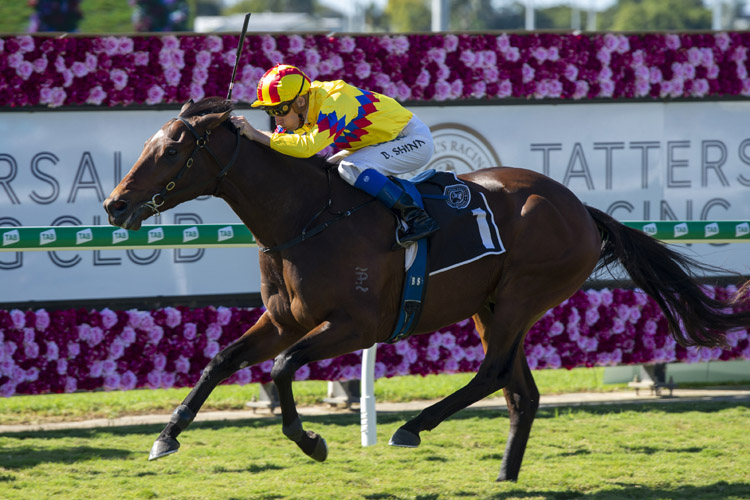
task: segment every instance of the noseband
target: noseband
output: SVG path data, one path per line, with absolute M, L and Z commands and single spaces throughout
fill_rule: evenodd
M 175 176 L 160 192 L 153 195 L 152 199 L 144 204 L 152 210 L 154 215 L 160 214 L 159 209 L 166 201 L 167 194 L 173 190 L 180 179 L 194 163 L 194 157 L 199 149 L 205 149 L 215 161 L 222 169 L 215 179 L 215 185 L 212 196 L 215 196 L 218 191 L 219 185 L 238 158 L 240 146 L 240 130 L 235 126 L 236 142 L 235 149 L 233 155 L 226 167 L 208 146 L 211 130 L 207 129 L 202 137 L 189 122 L 184 117 L 180 116 L 178 118 L 188 129 L 192 133 L 196 140 L 196 144 L 188 159 L 185 164 Z

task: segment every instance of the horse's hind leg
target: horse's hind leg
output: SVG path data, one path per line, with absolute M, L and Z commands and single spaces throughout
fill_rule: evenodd
M 181 432 L 187 428 L 209 395 L 218 384 L 240 369 L 272 358 L 295 341 L 295 337 L 287 335 L 280 335 L 268 316 L 267 312 L 241 337 L 221 351 L 210 361 L 193 389 L 173 413 L 169 422 L 155 442 L 148 459 L 154 460 L 176 452 L 180 445 L 176 438 Z
M 523 349 L 519 349 L 516 358 L 510 383 L 504 388 L 504 392 L 509 412 L 510 431 L 499 475 L 497 481 L 517 481 L 526 446 L 534 419 L 539 405 L 539 393 L 527 361 Z
M 474 378 L 465 386 L 437 403 L 425 409 L 421 413 L 398 429 L 391 439 L 389 444 L 396 446 L 417 447 L 420 442 L 419 432 L 426 430 L 431 430 L 444 420 L 455 413 L 501 389 L 510 383 L 517 350 L 522 349 L 522 340 L 530 325 L 529 315 L 523 315 L 521 305 L 512 301 L 508 301 L 492 309 L 487 305 L 473 317 L 483 339 L 486 356 Z

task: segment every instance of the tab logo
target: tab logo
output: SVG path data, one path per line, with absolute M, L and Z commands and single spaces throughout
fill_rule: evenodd
M 233 229 L 230 225 L 225 227 L 221 228 L 218 229 L 218 242 L 224 241 L 230 239 L 234 237 Z
M 128 240 L 129 234 L 128 236 L 128 231 L 124 229 L 118 229 L 112 232 L 112 243 L 115 244 L 123 242 L 127 240 Z
M 658 232 L 656 223 L 648 223 L 650 224 L 646 224 L 643 228 L 643 232 L 651 236 L 655 236 Z
M 18 230 L 11 230 L 3 234 L 3 246 L 11 245 L 20 242 L 20 234 Z
M 183 243 L 197 239 L 199 236 L 199 231 L 197 227 L 193 226 L 194 227 L 186 228 L 183 232 Z
M 714 223 L 707 224 L 705 227 L 705 237 L 711 237 L 717 235 L 719 232 L 719 227 L 718 223 L 714 222 Z
M 89 228 L 76 232 L 76 245 L 78 245 L 89 242 L 93 240 L 93 234 L 92 229 Z
M 39 245 L 43 245 L 55 242 L 56 240 L 56 233 L 54 229 L 50 229 L 40 233 L 40 240 Z
M 679 223 L 681 224 L 676 224 L 674 227 L 674 236 L 675 238 L 679 237 L 684 236 L 689 233 L 688 232 L 688 227 L 686 223 Z
M 148 231 L 148 242 L 149 244 L 164 239 L 164 233 L 163 228 L 159 227 L 155 228 Z
M 739 224 L 736 227 L 736 235 L 734 236 L 739 237 L 746 236 L 750 234 L 750 224 L 747 222 Z

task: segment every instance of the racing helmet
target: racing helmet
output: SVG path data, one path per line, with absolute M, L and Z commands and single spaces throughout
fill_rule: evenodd
M 292 103 L 299 95 L 303 95 L 309 91 L 311 83 L 309 78 L 301 70 L 294 66 L 282 64 L 278 64 L 266 72 L 260 80 L 257 87 L 257 100 L 251 104 L 251 107 L 260 107 L 271 114 L 272 109 L 282 115 L 288 112 Z

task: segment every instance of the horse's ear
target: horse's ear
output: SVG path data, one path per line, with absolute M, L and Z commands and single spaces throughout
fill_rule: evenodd
M 191 99 L 189 99 L 182 107 L 180 111 L 180 115 L 181 115 L 195 102 Z
M 206 121 L 206 126 L 208 130 L 212 130 L 219 126 L 222 123 L 227 120 L 230 115 L 232 111 L 231 109 L 221 113 L 214 113 L 206 115 L 205 119 Z

